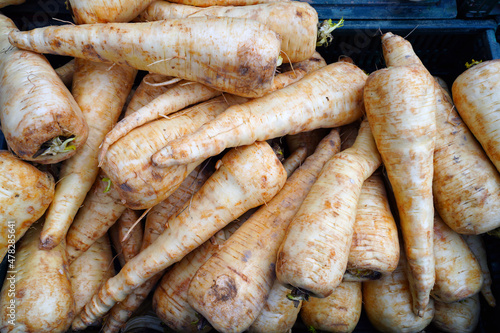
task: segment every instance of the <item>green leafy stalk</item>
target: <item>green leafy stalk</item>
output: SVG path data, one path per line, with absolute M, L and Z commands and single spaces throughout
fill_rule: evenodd
M 110 191 L 112 183 L 111 179 L 107 177 L 106 177 L 102 179 L 105 182 L 107 182 L 107 185 L 103 193 L 106 193 Z
M 331 34 L 335 29 L 339 28 L 344 26 L 344 20 L 342 17 L 337 23 L 333 23 L 331 19 L 323 21 L 320 25 L 319 23 L 318 31 L 318 35 L 317 42 L 316 46 L 328 46 L 328 44 L 332 41 L 333 37 Z
M 76 150 L 76 146 L 70 143 L 75 140 L 75 137 L 67 138 L 57 136 L 49 141 L 48 141 L 42 145 L 42 150 L 41 154 L 36 154 L 36 156 L 56 155 L 60 153 L 65 153 L 69 151 Z
M 317 332 L 315 328 L 311 325 L 307 327 L 308 332 L 312 333 L 316 333 Z
M 467 61 L 465 65 L 467 69 L 468 69 L 480 63 L 482 63 L 482 60 L 477 61 L 473 59 L 472 58 L 471 63 L 468 62 Z

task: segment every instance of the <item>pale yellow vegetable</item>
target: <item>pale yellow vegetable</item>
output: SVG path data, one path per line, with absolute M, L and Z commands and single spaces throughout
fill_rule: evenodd
M 40 233 L 42 229 L 42 221 L 39 221 L 28 230 L 17 247 L 14 262 L 8 262 L 10 266 L 0 294 L 0 332 L 29 333 L 33 332 L 42 333 L 49 332 L 53 333 L 64 332 L 68 329 L 75 314 L 75 305 L 68 270 L 68 264 L 66 258 L 64 241 L 51 250 L 42 250 L 38 249 Z
M 363 183 L 380 165 L 381 159 L 376 147 L 368 122 L 366 120 L 362 122 L 359 134 L 353 146 L 333 156 L 325 165 L 287 230 L 285 239 L 280 247 L 276 263 L 276 274 L 279 281 L 286 285 L 294 287 L 297 294 L 305 294 L 317 297 L 326 297 L 331 294 L 337 285 L 341 283 L 345 271 L 347 267 L 348 256 L 351 245 L 357 205 Z
M 240 6 L 213 6 L 205 8 L 201 8 L 193 6 L 172 3 L 165 1 L 155 1 L 137 18 L 142 21 L 154 21 L 168 19 L 178 19 L 188 17 L 224 17 L 245 18 L 255 20 L 261 22 L 280 35 L 282 40 L 281 47 L 281 56 L 285 63 L 296 63 L 310 58 L 315 51 L 316 46 L 318 19 L 318 15 L 316 11 L 311 5 L 306 2 L 295 1 L 275 2 L 267 2 L 263 4 Z
M 71 157 L 85 143 L 88 133 L 88 127 L 79 106 L 47 60 L 41 55 L 31 52 L 20 50 L 9 43 L 7 36 L 10 32 L 19 32 L 11 20 L 5 16 L 0 15 L 0 116 L 1 128 L 10 149 L 21 159 L 47 164 L 56 163 Z
M 275 280 L 275 263 L 278 250 L 284 238 L 287 227 L 304 200 L 326 162 L 340 150 L 340 139 L 337 130 L 333 130 L 319 145 L 314 154 L 307 158 L 305 162 L 291 175 L 280 192 L 252 215 L 196 273 L 190 284 L 188 294 L 188 302 L 196 310 L 217 330 L 221 332 L 242 332 L 250 326 L 260 312 Z
M 97 156 L 99 146 L 107 133 L 111 130 L 118 119 L 128 95 L 132 87 L 137 71 L 127 66 L 114 66 L 77 59 L 75 63 L 75 74 L 73 78 L 73 84 L 72 93 L 81 109 L 85 119 L 89 126 L 88 137 L 84 146 L 72 157 L 64 162 L 59 173 L 59 180 L 56 186 L 55 197 L 48 210 L 40 240 L 42 249 L 49 249 L 54 247 L 64 238 L 87 194 L 95 180 L 99 172 Z
M 402 333 L 415 333 L 420 332 L 429 325 L 434 315 L 434 302 L 431 298 L 421 317 L 417 316 L 413 311 L 412 295 L 410 289 L 409 282 L 406 276 L 405 271 L 406 260 L 404 252 L 401 250 L 400 260 L 399 264 L 395 271 L 391 274 L 383 276 L 379 280 L 363 282 L 363 292 L 362 296 L 364 305 L 364 309 L 371 323 L 379 332 Z
M 104 1 L 88 0 L 69 0 L 67 2 L 73 16 L 75 22 L 79 24 L 115 22 L 127 22 L 133 19 L 143 11 L 153 0 L 108 0 Z
M 211 168 L 205 165 L 201 165 L 194 170 L 182 183 L 176 191 L 166 199 L 151 209 L 146 219 L 144 236 L 142 246 L 140 250 L 147 248 L 168 227 L 165 222 L 172 216 L 177 213 L 179 209 L 183 207 L 202 186 L 212 172 Z M 144 301 L 160 279 L 164 275 L 164 271 L 158 273 L 133 291 L 130 295 L 121 302 L 114 305 L 106 319 L 103 329 L 103 333 L 118 332 L 123 328 L 134 312 Z M 134 257 L 129 257 L 127 262 Z
M 490 271 L 488 265 L 487 256 L 484 241 L 481 236 L 477 235 L 464 235 L 462 236 L 468 245 L 470 249 L 474 254 L 480 265 L 482 271 L 483 279 L 483 285 L 481 289 L 481 292 L 484 297 L 489 305 L 489 306 L 494 307 L 496 306 L 496 302 L 495 297 L 491 289 L 492 281 Z
M 343 282 L 336 287 L 331 295 L 325 298 L 310 298 L 309 301 L 303 303 L 300 313 L 300 317 L 307 327 L 313 327 L 314 329 L 326 332 L 346 333 L 353 332 L 361 316 L 362 304 L 362 287 L 361 282 Z
M 109 179 L 101 172 L 97 177 L 92 187 L 84 200 L 82 208 L 80 209 L 66 235 L 66 251 L 68 255 L 68 261 L 71 263 L 80 255 L 88 249 L 96 240 L 105 235 L 108 230 L 120 217 L 126 208 L 122 203 L 116 191 L 110 186 Z
M 231 107 L 215 119 L 204 125 L 193 134 L 186 135 L 169 143 L 157 153 L 152 156 L 152 160 L 155 165 L 163 167 L 189 163 L 221 153 L 225 148 L 248 144 L 259 141 L 315 129 L 341 126 L 352 122 L 362 117 L 363 107 L 362 93 L 367 76 L 355 65 L 339 62 L 324 67 L 310 73 L 299 81 L 289 86 L 271 93 L 261 98 L 252 100 L 243 104 Z
M 363 183 L 356 213 L 356 218 L 351 246 L 348 259 L 347 270 L 350 274 L 358 276 L 368 276 L 374 278 L 383 274 L 391 273 L 397 267 L 399 260 L 399 251 L 400 247 L 397 228 L 392 214 L 390 208 L 382 176 L 380 172 L 376 172 Z
M 170 218 L 167 222 L 169 228 L 158 237 L 155 242 L 127 263 L 116 276 L 108 280 L 105 284 L 87 305 L 73 323 L 73 328 L 78 329 L 91 324 L 106 313 L 115 303 L 123 300 L 135 289 L 157 273 L 183 258 L 187 254 L 207 240 L 226 225 L 249 209 L 266 203 L 281 189 L 286 180 L 286 172 L 269 145 L 263 141 L 255 144 L 230 150 L 218 163 L 218 169 L 205 183 L 202 187 L 184 207 L 180 213 Z
M 117 258 L 121 266 L 122 266 L 140 252 L 142 246 L 144 230 L 143 229 L 142 223 L 137 223 L 140 217 L 140 212 L 129 209 L 126 209 L 121 215 L 119 219 L 110 227 L 108 231 L 112 244 L 116 251 Z
M 18 5 L 23 3 L 27 0 L 1 0 L 0 3 L 0 8 L 2 8 L 11 5 Z
M 290 290 L 275 279 L 266 301 L 261 311 L 250 327 L 248 328 L 248 332 L 255 333 L 286 333 L 290 332 L 296 321 L 303 303 L 302 301 L 291 302 L 287 297 L 290 292 Z
M 78 314 L 97 291 L 103 282 L 112 277 L 115 273 L 113 263 L 113 259 L 110 242 L 107 235 L 100 238 L 84 253 L 73 262 L 69 267 L 69 274 L 71 282 L 73 296 L 75 301 L 75 314 Z
M 479 294 L 475 295 L 460 301 L 451 303 L 446 303 L 435 301 L 435 312 L 432 324 L 442 332 L 455 333 L 471 333 L 475 331 L 478 325 L 480 317 L 480 305 Z
M 440 301 L 447 303 L 455 302 L 472 296 L 478 293 L 481 289 L 483 282 L 483 278 L 481 268 L 473 253 L 461 236 L 449 228 L 441 219 L 438 215 L 435 215 L 434 222 L 434 246 L 435 268 L 435 283 L 431 293 L 432 297 Z
M 432 190 L 433 170 L 433 160 L 436 132 L 434 80 L 421 65 L 415 64 L 407 66 L 395 66 L 373 72 L 368 78 L 364 92 L 365 107 L 369 123 L 393 190 L 397 205 L 409 272 L 409 280 L 412 291 L 415 313 L 420 316 L 424 315 L 434 281 L 433 229 L 434 211 Z
M 213 88 L 230 93 L 247 97 L 261 97 L 271 86 L 277 65 L 281 42 L 279 36 L 263 24 L 253 20 L 217 17 L 210 18 L 200 17 L 167 20 L 143 23 L 118 23 L 50 26 L 36 29 L 27 32 L 13 31 L 9 34 L 9 40 L 14 46 L 40 53 L 48 53 L 78 57 L 93 61 L 97 61 L 127 65 L 138 69 L 176 77 L 205 84 Z
M 73 59 L 62 66 L 55 69 L 55 70 L 57 74 L 61 79 L 61 80 L 66 86 L 71 87 L 74 73 L 75 69 L 75 60 Z
M 53 199 L 54 195 L 55 182 L 53 177 L 48 173 L 42 172 L 32 165 L 16 157 L 8 151 L 0 151 L 0 222 L 0 258 L 2 260 L 10 247 L 9 257 L 12 257 L 15 253 L 13 246 L 24 234 L 32 224 L 38 220 L 44 213 Z
M 500 170 L 500 140 L 499 133 L 500 119 L 498 116 L 500 113 L 500 59 L 483 62 L 470 68 L 460 75 L 454 82 L 452 88 L 453 100 L 458 112 L 465 123 L 480 143 L 497 170 Z
M 435 89 L 436 97 L 436 143 L 434 154 L 433 192 L 435 207 L 444 222 L 456 232 L 464 234 L 480 234 L 500 226 L 500 175 L 466 125 L 457 112 L 448 93 L 436 85 Z M 383 36 L 383 48 L 386 61 L 391 66 L 407 65 L 414 63 L 423 66 L 409 42 L 399 36 L 388 33 Z

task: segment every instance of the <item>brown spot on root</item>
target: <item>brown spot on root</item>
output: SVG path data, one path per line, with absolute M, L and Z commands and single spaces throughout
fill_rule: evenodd
M 220 275 L 214 283 L 210 288 L 208 294 L 214 303 L 221 302 L 225 302 L 235 298 L 237 294 L 237 290 L 235 281 L 232 277 L 225 275 Z
M 124 183 L 120 185 L 120 189 L 126 192 L 133 192 L 133 188 L 132 188 L 126 183 Z
M 87 44 L 83 47 L 82 52 L 83 54 L 91 58 L 98 59 L 101 61 L 106 62 L 106 60 L 101 57 L 95 50 L 92 44 Z

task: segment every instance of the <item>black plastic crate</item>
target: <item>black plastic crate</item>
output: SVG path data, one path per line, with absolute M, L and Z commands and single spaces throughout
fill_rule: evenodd
M 318 49 L 328 63 L 335 61 L 342 55 L 351 56 L 357 65 L 369 73 L 385 66 L 382 54 L 381 41 L 380 37 L 383 33 L 390 32 L 403 36 L 412 43 L 413 48 L 430 72 L 445 79 L 448 83 L 452 83 L 454 79 L 466 69 L 465 64 L 473 59 L 478 60 L 500 59 L 500 44 L 496 41 L 495 32 L 498 24 L 493 20 L 409 20 L 377 21 L 367 20 L 365 21 L 346 21 L 343 27 L 334 32 L 334 38 L 330 45 Z
M 383 20 L 394 19 L 449 19 L 457 17 L 457 6 L 455 0 L 416 0 L 412 1 L 408 0 L 343 0 L 305 0 L 309 3 L 316 9 L 320 18 L 324 19 L 338 17 L 344 17 L 344 19 L 354 19 L 358 20 L 371 19 L 379 19 Z
M 439 6 L 456 2 L 448 0 L 433 0 L 417 2 L 403 1 L 371 1 L 365 0 L 352 3 L 345 1 L 326 3 L 326 0 L 309 1 L 318 11 L 321 18 L 346 19 L 345 26 L 335 31 L 332 43 L 327 47 L 320 47 L 319 51 L 329 63 L 337 60 L 340 55 L 348 55 L 363 69 L 368 72 L 384 67 L 380 39 L 381 34 L 389 31 L 406 37 L 412 44 L 416 52 L 430 71 L 446 80 L 449 84 L 466 69 L 465 63 L 473 60 L 487 60 L 500 58 L 500 47 L 495 37 L 497 22 L 490 20 L 420 20 L 424 18 L 438 18 L 436 7 L 443 13 L 455 9 L 456 16 L 456 6 L 444 8 Z M 28 0 L 25 5 L 3 8 L 2 12 L 13 19 L 21 30 L 26 30 L 51 24 L 64 24 L 60 20 L 68 21 L 72 18 L 62 0 Z M 489 236 L 485 236 L 493 282 L 493 292 L 500 302 L 500 240 Z M 500 306 L 494 309 L 490 308 L 483 302 L 480 324 L 476 332 L 481 333 L 500 332 Z M 363 313 L 355 332 L 376 332 Z M 299 322 L 293 332 L 307 332 L 306 327 Z M 0 265 L 0 281 L 2 281 L 7 266 Z M 425 17 L 425 10 L 434 9 L 434 17 Z M 6 149 L 6 144 L 0 131 L 0 148 Z M 55 66 L 60 65 L 60 58 L 49 58 Z M 386 20 L 390 18 L 395 18 L 398 13 L 400 19 L 412 18 L 408 20 Z M 376 19 L 378 20 L 359 20 L 364 18 Z M 433 332 L 431 327 L 425 332 Z
M 473 18 L 484 17 L 490 15 L 497 5 L 500 5 L 500 0 L 457 0 L 458 13 L 459 17 Z

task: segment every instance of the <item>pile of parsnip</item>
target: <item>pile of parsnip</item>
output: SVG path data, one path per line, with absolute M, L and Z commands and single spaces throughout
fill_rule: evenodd
M 0 253 L 7 257 L 8 271 L 0 296 L 0 332 L 63 332 L 101 325 L 104 332 L 119 332 L 151 292 L 156 315 L 171 329 L 178 332 L 290 332 L 298 317 L 312 331 L 353 332 L 364 308 L 373 326 L 381 332 L 420 332 L 431 323 L 444 332 L 473 332 L 479 322 L 480 291 L 490 306 L 495 306 L 485 249 L 480 235 L 500 226 L 500 60 L 487 61 L 470 68 L 454 81 L 451 92 L 427 71 L 406 39 L 388 32 L 381 36 L 386 67 L 367 75 L 347 57 L 328 65 L 315 50 L 318 41 L 331 40 L 332 22 L 319 25 L 316 11 L 308 3 L 295 1 L 238 0 L 112 1 L 68 0 L 76 24 L 44 27 L 21 33 L 7 16 L 0 15 L 0 123 L 10 151 L 0 151 Z M 54 70 L 42 54 L 54 54 L 76 58 L 65 66 Z M 137 87 L 133 85 L 139 70 L 144 77 Z

